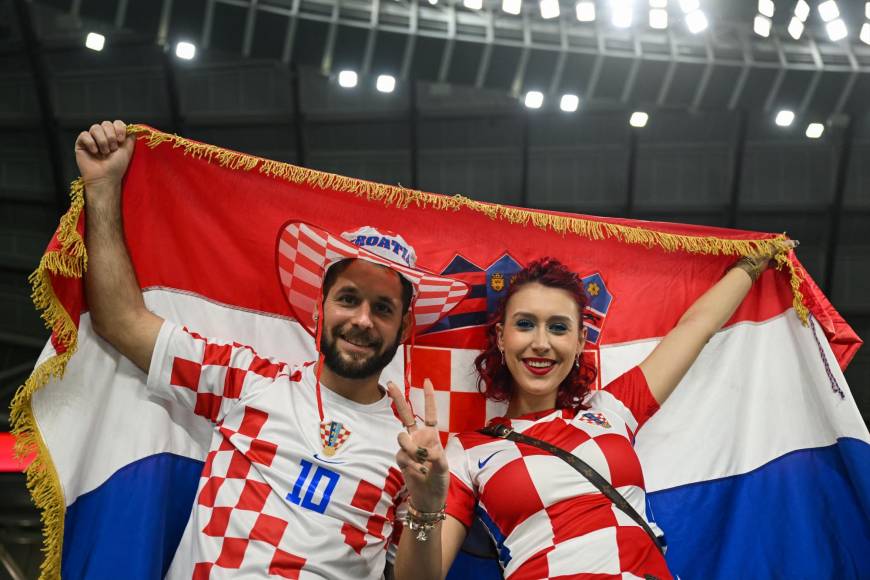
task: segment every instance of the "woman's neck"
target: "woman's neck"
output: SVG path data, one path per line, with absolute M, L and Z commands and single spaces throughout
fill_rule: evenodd
M 520 392 L 515 392 L 510 401 L 508 407 L 507 418 L 513 418 L 533 413 L 554 409 L 556 405 L 556 393 L 552 393 L 538 396 Z

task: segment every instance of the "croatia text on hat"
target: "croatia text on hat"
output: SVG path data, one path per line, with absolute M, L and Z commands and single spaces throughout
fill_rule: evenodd
M 354 244 L 361 247 L 378 247 L 390 250 L 403 260 L 408 266 L 412 266 L 408 257 L 408 248 L 395 239 L 386 236 L 368 235 L 370 236 L 360 235 L 353 239 Z

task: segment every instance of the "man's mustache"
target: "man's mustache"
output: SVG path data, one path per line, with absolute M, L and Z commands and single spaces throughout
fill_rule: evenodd
M 384 341 L 366 331 L 360 332 L 355 332 L 351 330 L 338 332 L 337 335 L 345 340 L 361 346 L 380 348 Z

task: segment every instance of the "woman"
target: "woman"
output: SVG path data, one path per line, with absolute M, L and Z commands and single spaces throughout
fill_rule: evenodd
M 475 432 L 459 434 L 443 450 L 435 427 L 437 415 L 433 387 L 425 382 L 425 425 L 419 428 L 400 390 L 390 384 L 390 393 L 408 433 L 400 433 L 397 457 L 410 497 L 409 511 L 395 566 L 396 579 L 441 579 L 446 575 L 476 514 L 484 521 L 497 543 L 505 577 L 513 580 L 549 578 L 671 578 L 661 552 L 648 533 L 563 459 L 533 447 Z M 582 353 L 586 337 L 582 316 L 587 300 L 579 277 L 556 260 L 546 258 L 534 261 L 518 274 L 487 326 L 488 346 L 475 362 L 485 397 L 508 401 L 507 416 L 493 420 L 526 435 L 545 440 L 583 459 L 602 475 L 639 514 L 645 514 L 645 493 L 640 464 L 632 446 L 635 432 L 664 403 L 712 336 L 731 317 L 769 261 L 768 257 L 757 260 L 742 259 L 692 305 L 646 359 L 598 392 L 586 396 L 596 371 L 583 362 Z

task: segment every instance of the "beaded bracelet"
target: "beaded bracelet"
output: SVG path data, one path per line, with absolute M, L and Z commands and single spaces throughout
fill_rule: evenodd
M 429 540 L 429 532 L 435 528 L 438 523 L 446 519 L 445 509 L 446 505 L 442 506 L 440 510 L 436 512 L 422 512 L 414 508 L 409 502 L 407 513 L 404 520 L 411 532 L 415 532 L 415 539 L 422 542 Z
M 746 272 L 750 277 L 753 283 L 757 281 L 762 271 L 762 266 L 753 259 L 747 256 L 743 256 L 729 268 L 729 271 L 734 268 L 738 268 Z

